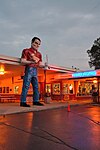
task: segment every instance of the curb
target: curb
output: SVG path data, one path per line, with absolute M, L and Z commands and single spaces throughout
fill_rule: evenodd
M 38 109 L 36 105 L 36 107 L 31 107 L 27 108 L 27 109 L 23 107 L 23 110 L 14 111 L 1 114 L 0 113 L 0 117 L 4 117 L 8 115 L 18 114 L 30 112 L 36 112 L 50 110 L 58 109 L 63 108 L 67 108 L 68 104 L 67 102 L 66 104 L 62 105 L 55 105 L 50 107 L 49 105 L 49 107 L 45 106 L 40 107 L 42 106 L 38 106 Z M 70 104 L 71 107 L 74 107 L 84 105 L 93 104 L 90 102 L 85 103 L 87 102 L 83 103 L 75 104 Z M 19 107 L 19 106 L 18 105 L 18 107 Z M 43 109 L 43 107 L 44 107 L 44 108 Z

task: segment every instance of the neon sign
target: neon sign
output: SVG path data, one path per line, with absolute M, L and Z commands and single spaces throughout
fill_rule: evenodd
M 96 76 L 96 71 L 89 71 L 85 72 L 80 72 L 74 73 L 73 72 L 72 77 L 76 78 L 77 77 L 83 77 Z

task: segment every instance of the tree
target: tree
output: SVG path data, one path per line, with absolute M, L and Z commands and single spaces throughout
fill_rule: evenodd
M 90 68 L 94 67 L 94 69 L 100 69 L 100 37 L 98 38 L 96 39 L 98 40 L 95 40 L 93 45 L 90 50 L 87 50 L 88 56 L 90 57 L 90 61 L 88 61 Z

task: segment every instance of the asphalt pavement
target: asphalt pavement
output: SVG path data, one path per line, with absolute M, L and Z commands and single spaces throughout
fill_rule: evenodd
M 74 100 L 74 104 L 70 106 L 70 112 L 67 111 L 68 106 L 67 103 L 63 102 L 58 102 L 47 104 L 45 104 L 45 109 L 44 111 L 42 107 L 40 111 L 39 112 L 39 108 L 35 109 L 37 108 L 33 106 L 30 108 L 32 112 L 26 111 L 25 113 L 22 111 L 15 114 L 8 115 L 4 115 L 0 119 L 0 150 L 100 150 L 100 109 L 99 105 L 90 104 L 85 102 L 86 103 L 79 103 L 75 105 L 75 101 Z M 17 106 L 20 104 L 12 104 L 12 107 L 10 104 L 9 109 L 11 108 L 24 109 Z M 7 104 L 3 104 L 7 109 Z M 53 110 L 53 106 L 56 106 L 54 109 Z M 48 105 L 49 111 L 47 108 Z M 1 105 L 0 108 L 2 108 Z M 58 107 L 56 107 L 59 106 L 59 110 Z

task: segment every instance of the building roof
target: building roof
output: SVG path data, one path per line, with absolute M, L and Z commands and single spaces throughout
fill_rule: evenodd
M 3 55 L 0 55 L 0 64 L 4 65 L 4 66 L 6 73 L 9 72 L 16 72 L 18 75 L 18 71 L 21 72 L 23 72 L 23 69 L 25 64 L 21 64 L 21 62 L 20 58 L 7 56 Z M 62 67 L 55 65 L 48 64 L 48 65 L 46 68 L 45 64 L 42 69 L 43 71 L 44 69 L 48 70 L 48 72 L 54 71 L 53 72 L 67 73 L 71 73 L 76 72 L 76 70 L 72 68 L 64 67 Z M 41 69 L 40 67 L 39 70 Z

